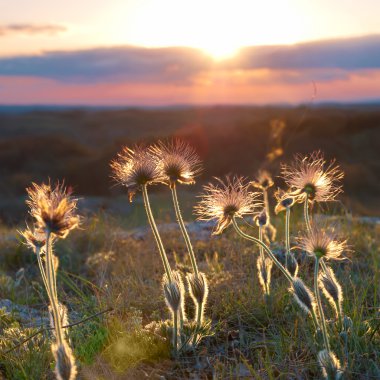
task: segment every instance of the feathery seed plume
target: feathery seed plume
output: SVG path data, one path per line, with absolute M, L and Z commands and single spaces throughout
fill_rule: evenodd
M 160 173 L 161 179 L 162 182 L 170 186 L 174 186 L 177 182 L 181 184 L 195 184 L 195 177 L 201 173 L 201 162 L 194 148 L 182 140 L 176 139 L 165 143 L 161 141 L 152 146 L 150 150 L 153 156 Z
M 254 215 L 259 205 L 257 198 L 259 194 L 248 191 L 248 187 L 243 177 L 226 177 L 226 181 L 216 178 L 218 182 L 216 185 L 210 184 L 204 186 L 205 193 L 199 203 L 195 208 L 199 220 L 210 220 L 217 219 L 218 223 L 216 228 L 212 234 L 221 234 L 231 223 L 233 217 L 242 217 L 245 215 Z
M 342 187 L 337 183 L 345 176 L 338 166 L 336 166 L 334 160 L 327 164 L 321 152 L 317 151 L 308 156 L 295 155 L 295 162 L 291 165 L 283 164 L 281 168 L 283 178 L 292 191 L 291 195 L 296 195 L 298 200 L 302 201 L 307 197 L 311 201 L 324 202 L 334 200 L 338 194 L 342 192 Z

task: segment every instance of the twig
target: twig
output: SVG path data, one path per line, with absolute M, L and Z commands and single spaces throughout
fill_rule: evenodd
M 42 332 L 54 330 L 54 327 L 42 327 L 42 328 L 30 336 L 8 350 L 3 353 L 3 354 L 7 354 L 13 351 L 19 347 L 32 339 L 39 334 L 44 333 Z M 100 315 L 110 312 L 114 310 L 113 308 L 108 308 L 108 309 L 101 311 L 90 316 L 84 319 L 74 323 L 63 326 L 61 327 L 64 328 L 69 328 L 83 323 Z

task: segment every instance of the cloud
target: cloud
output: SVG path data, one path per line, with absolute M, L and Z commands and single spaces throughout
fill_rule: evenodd
M 238 59 L 228 63 L 229 67 L 238 67 L 241 69 L 264 68 L 273 69 L 298 69 L 333 68 L 346 70 L 369 69 L 380 68 L 380 35 L 369 36 L 343 39 L 325 40 L 292 45 L 280 46 L 248 47 L 241 50 Z
M 36 56 L 4 58 L 0 60 L 0 75 L 9 76 L 35 76 L 67 81 L 86 82 L 97 82 L 127 80 L 134 82 L 175 82 L 184 83 L 191 79 L 193 75 L 202 70 L 209 69 L 213 63 L 210 57 L 197 49 L 189 48 L 157 48 L 153 49 L 137 47 L 120 47 L 116 48 L 105 48 L 65 52 L 51 52 Z
M 285 83 L 304 83 L 312 80 L 327 82 L 338 79 L 345 80 L 355 71 L 364 75 L 371 70 L 380 68 L 380 35 L 355 38 L 321 41 L 285 46 L 248 47 L 241 50 L 236 57 L 218 63 L 199 49 L 180 47 L 159 48 L 126 47 L 103 48 L 63 52 L 46 52 L 40 55 L 0 58 L 0 76 L 24 76 L 46 78 L 63 82 L 80 83 L 115 83 L 122 81 L 133 83 L 155 83 L 185 85 L 199 84 L 199 81 L 207 82 L 207 76 L 228 80 L 229 76 L 256 83 L 268 80 L 274 80 Z
M 41 25 L 31 24 L 10 24 L 6 25 L 0 25 L 0 37 L 18 34 L 31 35 L 35 35 L 40 34 L 52 36 L 63 32 L 67 31 L 67 27 L 60 25 L 53 25 L 45 24 Z

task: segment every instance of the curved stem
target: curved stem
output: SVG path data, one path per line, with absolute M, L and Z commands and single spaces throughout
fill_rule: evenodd
M 190 238 L 186 229 L 181 213 L 180 209 L 177 195 L 176 186 L 174 183 L 171 187 L 173 202 L 174 207 L 178 223 L 180 227 L 183 237 L 185 241 L 190 258 L 193 270 L 195 275 L 198 275 L 198 269 L 195 256 L 191 242 Z
M 56 337 L 58 345 L 62 344 L 63 340 L 61 322 L 61 317 L 59 311 L 57 298 L 54 292 L 54 271 L 52 255 L 53 255 L 51 245 L 51 236 L 50 232 L 46 232 L 46 251 L 47 283 L 49 291 L 51 298 L 50 302 L 52 310 L 55 332 Z
M 311 231 L 311 223 L 309 213 L 309 209 L 308 196 L 306 196 L 304 204 L 304 216 L 306 227 L 309 234 Z
M 317 256 L 315 259 L 314 280 L 314 290 L 317 301 L 317 304 L 320 317 L 323 337 L 325 348 L 328 352 L 330 352 L 330 348 L 328 338 L 326 323 L 322 306 L 319 288 L 318 284 L 319 266 L 320 259 Z
M 233 225 L 235 229 L 238 233 L 239 235 L 248 240 L 252 241 L 256 243 L 264 249 L 264 250 L 270 257 L 276 265 L 281 271 L 291 284 L 293 280 L 291 276 L 288 272 L 277 259 L 267 245 L 258 239 L 249 235 L 245 234 L 239 227 L 236 222 L 235 218 L 233 216 L 232 221 Z
M 290 207 L 287 207 L 286 210 L 285 232 L 285 243 L 286 247 L 285 264 L 285 268 L 288 268 L 288 259 L 290 252 Z
M 158 248 L 164 267 L 167 276 L 169 281 L 172 282 L 172 275 L 170 266 L 165 250 L 154 219 L 150 204 L 146 185 L 142 185 L 142 191 L 145 208 L 147 214 L 148 220 L 152 230 L 155 240 L 157 244 Z
M 263 228 L 260 224 L 259 229 L 259 239 L 262 243 L 263 241 Z M 264 256 L 264 253 L 263 248 L 260 244 L 259 248 L 260 252 L 260 256 Z
M 51 296 L 49 290 L 47 282 L 47 280 L 41 257 L 40 253 L 42 249 L 38 248 L 37 248 L 35 253 L 36 253 L 38 264 L 43 281 L 43 282 L 50 301 Z

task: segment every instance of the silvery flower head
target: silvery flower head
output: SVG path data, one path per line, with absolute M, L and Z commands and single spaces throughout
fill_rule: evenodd
M 334 200 L 338 194 L 342 192 L 342 187 L 338 183 L 344 176 L 339 167 L 335 165 L 335 161 L 331 161 L 328 165 L 321 152 L 317 151 L 310 155 L 304 156 L 299 155 L 295 156 L 295 162 L 291 165 L 282 165 L 282 176 L 294 195 L 298 197 L 297 199 L 302 201 L 307 198 L 310 201 L 324 202 Z
M 29 196 L 27 203 L 30 209 L 30 213 L 34 219 L 37 230 L 46 233 L 48 232 L 53 234 L 59 238 L 65 238 L 70 231 L 78 227 L 80 222 L 80 219 L 76 212 L 77 203 L 77 199 L 71 196 L 71 190 L 68 190 L 63 184 L 57 183 L 55 187 L 52 187 L 50 183 L 39 185 L 33 183 L 31 187 L 26 189 Z
M 310 255 L 316 257 L 320 259 L 331 260 L 341 260 L 342 255 L 347 249 L 347 244 L 346 240 L 339 240 L 333 230 L 329 231 L 321 227 L 314 225 L 309 233 L 299 238 L 299 247 L 305 251 Z
M 165 143 L 161 141 L 152 146 L 150 150 L 155 160 L 157 166 L 160 172 L 162 182 L 170 186 L 175 186 L 176 183 L 185 184 L 195 184 L 195 177 L 199 175 L 201 171 L 201 162 L 199 157 L 194 148 L 182 140 L 175 139 Z
M 141 189 L 142 186 L 149 185 L 160 182 L 162 180 L 160 171 L 152 154 L 148 148 L 141 146 L 135 146 L 134 148 L 124 147 L 121 153 L 119 153 L 116 159 L 111 162 L 111 166 L 114 179 L 121 184 L 127 187 L 130 202 L 132 202 L 133 198 L 137 191 Z
M 242 217 L 246 215 L 254 215 L 260 204 L 257 200 L 259 194 L 248 191 L 248 185 L 243 177 L 226 177 L 225 181 L 216 178 L 217 183 L 204 186 L 205 193 L 201 196 L 201 200 L 195 208 L 199 220 L 212 220 L 216 219 L 218 222 L 217 227 L 212 234 L 220 234 L 230 225 L 234 217 Z

